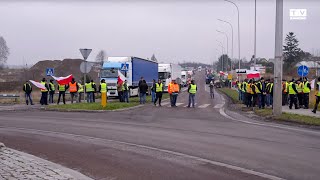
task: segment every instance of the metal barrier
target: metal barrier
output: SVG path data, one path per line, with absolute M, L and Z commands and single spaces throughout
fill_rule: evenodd
M 13 94 L 0 94 L 0 99 L 15 99 L 15 102 L 18 102 L 18 99 L 21 97 L 19 95 Z

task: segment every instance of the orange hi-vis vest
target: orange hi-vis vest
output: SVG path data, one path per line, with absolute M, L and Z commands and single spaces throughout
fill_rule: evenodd
M 168 93 L 171 94 L 172 94 L 172 87 L 173 83 L 169 83 L 168 88 Z
M 180 88 L 179 89 L 179 84 L 172 84 L 171 87 L 172 92 L 177 93 L 179 92 Z
M 75 82 L 72 84 L 70 81 L 69 83 L 69 91 L 70 93 L 75 92 L 77 92 L 77 85 L 76 87 L 77 83 Z

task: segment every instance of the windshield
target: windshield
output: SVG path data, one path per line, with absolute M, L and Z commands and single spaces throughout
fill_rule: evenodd
M 115 69 L 109 69 L 105 70 L 102 70 L 100 73 L 101 78 L 117 78 L 118 76 L 118 71 Z
M 168 78 L 170 73 L 166 72 L 159 72 L 158 75 L 159 75 L 159 79 L 167 79 Z

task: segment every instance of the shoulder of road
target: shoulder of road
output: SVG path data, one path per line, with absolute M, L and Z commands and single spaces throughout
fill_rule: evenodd
M 269 120 L 273 120 L 277 122 L 285 122 L 297 124 L 301 125 L 314 126 L 320 126 L 320 114 L 315 114 L 311 112 L 311 109 L 289 109 L 289 107 L 285 106 L 283 106 L 283 112 L 281 116 L 273 116 L 272 113 L 272 108 L 261 109 L 255 108 L 248 108 L 243 105 L 238 99 L 238 91 L 234 89 L 226 88 L 222 88 L 217 90 L 219 91 L 228 97 L 233 103 L 236 107 L 235 108 L 241 111 L 246 112 L 247 112 L 248 115 L 252 116 L 253 113 L 261 118 Z
M 3 143 L 0 142 L 0 179 L 43 179 L 48 180 L 52 179 L 61 180 L 92 180 L 92 179 L 78 172 L 73 170 L 43 159 L 36 157 L 32 155 L 15 150 L 5 147 Z

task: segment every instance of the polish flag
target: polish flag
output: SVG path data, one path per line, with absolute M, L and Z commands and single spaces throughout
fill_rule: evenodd
M 247 78 L 249 79 L 256 78 L 260 78 L 260 72 L 256 71 L 251 71 L 247 73 Z
M 38 82 L 31 80 L 29 80 L 32 84 L 41 89 L 46 89 L 46 87 L 42 84 Z
M 58 77 L 52 76 L 52 78 L 56 80 L 58 83 L 58 84 L 63 85 L 65 85 L 69 83 L 69 81 L 70 83 L 73 77 L 71 73 L 69 76 L 63 77 Z
M 118 70 L 118 83 L 122 84 L 124 82 L 126 78 L 125 77 L 121 72 L 121 71 Z
M 220 75 L 224 75 L 226 74 L 222 71 L 220 71 L 219 73 Z

